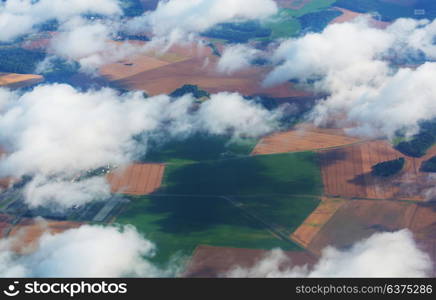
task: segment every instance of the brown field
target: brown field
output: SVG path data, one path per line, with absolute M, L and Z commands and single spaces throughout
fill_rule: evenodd
M 8 189 L 11 185 L 12 184 L 16 182 L 16 179 L 15 179 L 11 177 L 3 177 L 5 178 L 0 178 L 0 193 L 2 189 Z M 0 159 L 6 154 L 5 150 L 0 147 Z
M 100 68 L 100 74 L 110 81 L 116 81 L 131 77 L 137 74 L 145 72 L 165 66 L 172 63 L 181 62 L 197 56 L 207 56 L 212 55 L 210 48 L 190 44 L 184 46 L 176 45 L 172 47 L 165 53 L 161 53 L 151 49 L 144 52 L 114 63 L 108 64 Z M 146 47 L 147 43 L 140 41 L 130 41 L 130 43 L 140 46 Z M 121 44 L 121 42 L 112 42 L 115 44 Z
M 35 84 L 40 82 L 44 79 L 42 75 L 27 74 L 5 73 L 0 73 L 0 87 L 19 88 Z
M 332 148 L 357 143 L 363 141 L 359 139 L 347 136 L 345 134 L 341 129 L 321 129 L 308 124 L 298 125 L 296 129 L 284 132 L 275 133 L 262 139 L 256 146 L 252 152 L 252 155 L 281 153 L 290 152 L 307 151 L 321 149 Z
M 53 234 L 60 233 L 72 228 L 76 228 L 81 226 L 81 223 L 66 221 L 38 220 L 34 219 L 24 218 L 16 225 L 12 229 L 8 237 L 12 238 L 13 243 L 14 243 L 12 247 L 14 251 L 20 252 L 24 252 L 31 251 L 40 237 L 45 233 L 48 232 Z
M 237 267 L 250 268 L 267 255 L 268 251 L 264 250 L 249 249 L 218 247 L 199 245 L 196 249 L 188 265 L 183 277 L 223 277 L 229 272 Z M 290 260 L 280 267 L 285 268 L 289 268 L 296 266 L 312 265 L 316 263 L 316 257 L 305 251 L 284 252 Z
M 330 24 L 341 23 L 349 22 L 362 15 L 361 13 L 355 12 L 347 9 L 335 7 L 335 9 L 341 11 L 342 13 L 342 15 L 341 15 L 333 20 L 332 20 Z
M 211 93 L 225 92 L 238 92 L 244 95 L 267 95 L 276 98 L 286 98 L 308 96 L 307 92 L 301 91 L 294 89 L 291 83 L 287 83 L 271 88 L 262 88 L 261 83 L 268 71 L 266 68 L 255 67 L 229 75 L 221 74 L 216 71 L 216 65 L 217 59 L 213 57 L 195 57 L 187 60 L 166 65 L 125 78 L 116 83 L 131 89 L 143 90 L 151 95 L 168 94 L 185 84 L 190 84 L 197 85 L 201 88 Z
M 427 155 L 420 159 L 406 157 L 406 164 L 404 169 L 397 175 L 387 178 L 379 178 L 371 175 L 371 167 L 375 164 L 405 156 L 396 150 L 386 141 L 371 141 L 359 144 L 332 150 L 319 151 L 319 155 L 323 178 L 325 194 L 332 196 L 338 196 L 354 198 L 385 199 L 403 199 L 420 201 L 425 199 L 424 192 L 433 186 L 435 182 L 430 175 L 420 172 L 419 169 L 421 162 L 436 154 L 436 147 L 431 148 Z
M 336 7 L 333 8 L 342 12 L 342 15 L 339 16 L 330 22 L 330 24 L 344 23 L 354 21 L 357 17 L 365 15 L 361 13 L 342 8 Z M 384 29 L 391 24 L 388 22 L 380 21 L 374 18 L 370 19 L 370 24 L 375 27 L 380 29 Z
M 436 278 L 436 240 L 418 240 L 417 242 L 419 247 L 423 250 L 429 255 L 433 262 L 433 272 L 432 277 Z
M 436 205 L 431 203 L 423 203 L 416 206 L 416 209 L 413 220 L 410 225 L 410 229 L 414 232 L 416 238 L 422 240 L 428 240 L 428 239 L 436 241 Z
M 294 241 L 306 248 L 321 229 L 333 216 L 340 207 L 346 203 L 346 200 L 341 199 L 337 198 L 326 198 L 324 197 L 321 202 L 319 206 L 315 209 L 297 229 L 290 237 Z
M 275 1 L 280 8 L 288 8 L 297 10 L 302 8 L 308 3 L 312 1 L 313 0 L 275 0 Z
M 7 177 L 3 178 L 0 178 L 0 193 L 2 189 L 8 189 L 12 184 L 16 182 L 17 181 L 13 178 L 11 177 Z
M 379 231 L 394 231 L 406 228 L 410 228 L 417 206 L 414 204 L 404 202 L 383 200 L 378 201 L 372 200 L 352 200 L 343 205 L 329 221 L 325 224 L 307 247 L 312 253 L 320 254 L 322 249 L 329 245 L 337 247 L 347 247 L 360 240 L 366 238 Z
M 425 250 L 435 259 L 436 227 L 436 203 L 414 203 L 398 201 L 382 200 L 351 200 L 342 205 L 330 219 L 317 233 L 305 248 L 317 255 L 321 254 L 322 249 L 328 246 L 332 246 L 340 248 L 349 246 L 360 240 L 367 238 L 377 232 L 390 231 L 395 231 L 407 228 L 412 231 L 417 242 Z
M 219 58 L 213 55 L 210 47 L 193 44 L 187 45 L 175 45 L 166 52 L 162 53 L 150 50 L 140 55 L 112 64 L 106 65 L 100 69 L 101 74 L 118 85 L 128 89 L 143 90 L 150 95 L 168 94 L 186 84 L 195 84 L 211 93 L 225 92 L 238 92 L 245 95 L 267 95 L 276 98 L 286 98 L 310 96 L 308 92 L 296 90 L 290 82 L 271 88 L 262 88 L 261 83 L 270 69 L 259 67 L 254 67 L 230 75 L 218 73 L 216 66 Z M 218 43 L 217 47 L 222 48 Z
M 144 195 L 152 193 L 160 187 L 162 181 L 165 165 L 163 164 L 134 164 L 108 174 L 107 177 L 108 181 L 111 186 L 112 193 L 117 193 L 135 195 Z
M 13 221 L 15 217 L 10 215 L 2 214 L 0 214 L 0 238 L 4 238 L 13 225 L 12 226 L 12 221 Z
M 139 73 L 161 67 L 170 63 L 165 61 L 157 59 L 153 57 L 143 55 L 131 58 L 126 59 L 112 64 L 106 65 L 100 69 L 100 74 L 105 77 L 109 80 L 118 80 L 132 76 Z
M 47 50 L 53 37 L 58 33 L 56 32 L 40 32 L 40 33 L 30 39 L 24 41 L 21 45 L 22 48 L 29 50 Z

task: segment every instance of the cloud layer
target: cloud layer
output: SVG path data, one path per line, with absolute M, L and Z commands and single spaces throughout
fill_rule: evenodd
M 36 250 L 26 254 L 17 254 L 10 249 L 14 242 L 12 238 L 0 240 L 0 277 L 121 277 L 126 276 L 149 277 L 161 277 L 170 275 L 164 271 L 160 270 L 150 263 L 147 259 L 154 256 L 155 250 L 154 244 L 147 240 L 138 233 L 134 227 L 128 226 L 121 228 L 85 225 L 75 229 L 71 229 L 59 234 L 46 233 L 37 241 Z
M 241 44 L 236 44 L 238 45 L 227 46 L 223 52 L 218 62 L 217 68 L 219 72 L 226 73 L 224 74 L 230 75 L 237 71 L 250 67 L 251 63 L 261 52 L 248 46 Z
M 147 29 L 157 38 L 162 38 L 171 44 L 185 39 L 191 35 L 202 32 L 220 23 L 242 20 L 262 19 L 270 16 L 276 13 L 278 9 L 276 3 L 272 0 L 251 0 L 248 6 L 246 0 L 170 0 L 160 2 L 156 10 L 145 14 L 130 21 L 128 27 L 133 31 L 139 31 Z
M 37 1 L 27 0 L 8 0 L 0 3 L 0 41 L 11 41 L 18 37 L 36 31 L 35 26 L 42 24 L 47 21 L 56 20 L 60 22 L 64 22 L 74 17 L 84 14 L 97 14 L 105 16 L 114 16 L 122 13 L 117 0 L 95 0 L 91 1 L 83 0 L 59 0 L 55 1 L 49 0 L 41 0 Z
M 339 277 L 343 278 L 358 277 L 428 277 L 432 269 L 432 262 L 429 256 L 417 247 L 411 232 L 407 230 L 400 231 L 391 233 L 377 233 L 366 239 L 356 243 L 349 249 L 345 250 L 340 250 L 330 247 L 323 250 L 321 258 L 313 268 L 309 268 L 308 266 L 292 268 L 283 270 L 282 265 L 289 260 L 280 250 L 276 250 L 268 254 L 264 259 L 259 262 L 251 269 L 237 268 L 225 276 L 232 277 L 313 277 L 317 278 L 321 277 Z
M 397 130 L 402 129 L 408 134 L 415 133 L 419 120 L 434 118 L 434 86 L 429 79 L 435 76 L 435 63 L 429 62 L 416 69 L 392 64 L 408 64 L 435 57 L 436 51 L 434 44 L 436 22 L 401 19 L 384 30 L 371 27 L 367 19 L 360 19 L 354 22 L 330 25 L 321 33 L 310 33 L 300 38 L 284 41 L 276 51 L 273 58 L 278 66 L 266 77 L 264 85 L 273 85 L 293 79 L 309 85 L 314 91 L 330 95 L 316 107 L 312 116 L 315 123 L 322 124 L 345 115 L 346 119 L 357 126 L 352 131 L 357 134 L 371 136 L 387 136 L 392 138 Z
M 109 88 L 82 92 L 64 84 L 42 85 L 22 94 L 0 90 L 0 135 L 0 144 L 4 146 L 8 153 L 0 162 L 0 176 L 11 176 L 17 178 L 27 175 L 35 177 L 25 190 L 26 201 L 34 206 L 52 203 L 58 201 L 61 206 L 70 206 L 87 202 L 96 196 L 103 197 L 108 194 L 108 186 L 103 180 L 75 182 L 73 179 L 86 171 L 109 165 L 125 165 L 143 155 L 147 148 L 147 141 L 150 136 L 159 136 L 161 141 L 173 138 L 183 138 L 196 133 L 203 133 L 217 135 L 229 135 L 234 138 L 257 137 L 273 131 L 279 127 L 279 121 L 282 115 L 281 110 L 269 111 L 253 101 L 246 100 L 239 94 L 223 93 L 211 95 L 211 99 L 199 106 L 195 105 L 195 100 L 190 94 L 176 100 L 164 95 L 144 99 L 142 92 L 132 92 L 121 95 Z

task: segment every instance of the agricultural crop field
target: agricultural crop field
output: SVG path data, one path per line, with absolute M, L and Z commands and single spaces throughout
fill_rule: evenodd
M 41 236 L 45 233 L 49 233 L 54 234 L 61 233 L 65 231 L 70 229 L 79 227 L 82 225 L 81 223 L 65 221 L 46 220 L 42 221 L 36 219 L 24 218 L 20 220 L 20 222 L 13 227 L 10 232 L 8 236 L 14 238 L 13 241 L 14 241 L 13 250 L 18 252 L 29 251 L 38 241 Z
M 434 258 L 434 244 L 436 240 L 434 221 L 436 216 L 436 209 L 434 204 L 417 204 L 408 202 L 380 200 L 376 201 L 372 200 L 354 200 L 348 202 L 341 206 L 331 219 L 322 227 L 311 241 L 307 247 L 311 252 L 319 255 L 326 246 L 347 247 L 355 242 L 368 237 L 375 232 L 386 231 L 395 231 L 408 228 L 413 232 L 418 243 L 426 247 L 428 253 Z
M 222 195 L 241 196 L 284 195 L 319 195 L 322 191 L 322 185 L 316 155 L 310 152 L 271 155 L 209 161 L 195 164 L 176 164 L 168 165 L 165 173 L 163 187 L 165 193 L 178 194 Z
M 315 237 L 324 225 L 331 219 L 339 208 L 347 202 L 343 199 L 337 198 L 326 198 L 324 197 L 319 205 L 306 219 L 296 231 L 292 233 L 291 238 L 293 240 L 304 247 L 307 248 L 311 242 Z
M 13 221 L 15 217 L 13 216 L 8 215 L 4 214 L 0 214 L 0 238 L 1 238 L 5 237 L 11 228 L 12 226 L 11 222 Z
M 165 167 L 163 164 L 133 164 L 112 172 L 107 175 L 107 179 L 111 187 L 111 192 L 116 193 L 134 195 L 144 195 L 152 193 L 160 187 Z
M 244 156 L 248 156 L 257 143 L 257 139 L 232 140 L 226 136 L 212 136 L 200 134 L 196 134 L 181 140 L 167 141 L 161 145 L 159 140 L 150 140 L 151 145 L 150 149 L 143 158 L 143 161 L 149 162 L 168 163 L 189 163 L 239 157 Z
M 264 138 L 258 143 L 252 152 L 252 155 L 270 154 L 291 152 L 308 151 L 329 148 L 333 148 L 357 143 L 361 141 L 360 139 L 348 136 L 341 130 L 335 129 L 322 129 L 300 123 L 296 128 L 288 131 L 275 133 Z
M 39 75 L 27 74 L 5 73 L 0 73 L 0 87 L 16 88 L 20 88 L 35 84 L 40 82 L 44 80 L 43 76 Z
M 196 85 L 200 88 L 211 93 L 226 92 L 238 92 L 246 96 L 257 95 L 265 95 L 276 98 L 284 98 L 308 96 L 308 93 L 295 88 L 291 82 L 285 83 L 273 88 L 262 87 L 261 83 L 264 77 L 269 72 L 268 68 L 252 67 L 249 69 L 236 72 L 230 75 L 219 73 L 216 70 L 216 65 L 219 60 L 215 57 L 205 57 L 200 56 L 181 61 L 167 64 L 164 64 L 160 67 L 149 69 L 128 77 L 124 77 L 119 80 L 114 81 L 115 84 L 131 89 L 143 90 L 150 95 L 168 94 L 186 84 Z
M 124 212 L 122 212 L 115 222 L 134 225 L 156 243 L 159 250 L 155 260 L 161 262 L 178 253 L 183 256 L 189 256 L 199 244 L 228 247 L 264 249 L 282 248 L 286 250 L 300 250 L 288 237 L 318 205 L 322 189 L 321 178 L 314 153 L 302 153 L 228 159 L 195 163 L 169 164 L 166 170 L 162 188 L 153 194 L 148 196 L 131 198 L 131 202 Z
M 387 178 L 382 178 L 376 177 L 371 174 L 371 167 L 378 163 L 404 157 L 401 153 L 397 151 L 386 141 L 372 141 L 356 145 L 331 150 L 319 151 L 319 155 L 326 195 L 376 199 L 398 199 L 423 200 L 422 192 L 429 188 L 431 184 L 427 181 L 427 175 L 419 170 L 421 162 L 431 157 L 436 149 L 432 148 L 424 158 L 416 159 L 417 158 L 406 157 L 406 165 L 404 169 L 400 174 Z
M 243 268 L 252 268 L 259 261 L 267 256 L 268 251 L 255 249 L 228 248 L 222 247 L 216 247 L 205 245 L 201 245 L 195 249 L 193 256 L 188 265 L 182 277 L 198 277 L 202 278 L 206 277 L 224 277 L 233 270 L 238 267 Z M 279 267 L 284 269 L 296 266 L 302 267 L 314 265 L 316 261 L 314 256 L 305 251 L 288 251 L 284 253 L 287 260 L 282 263 Z

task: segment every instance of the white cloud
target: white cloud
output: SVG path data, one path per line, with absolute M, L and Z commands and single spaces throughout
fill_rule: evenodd
M 397 130 L 404 129 L 408 135 L 415 133 L 419 120 L 434 118 L 436 114 L 433 105 L 434 86 L 431 80 L 435 75 L 435 63 L 428 63 L 415 70 L 407 68 L 393 68 L 390 62 L 391 58 L 413 59 L 425 54 L 429 60 L 434 56 L 434 46 L 430 43 L 436 36 L 436 22 L 420 21 L 400 19 L 385 30 L 373 28 L 366 19 L 360 19 L 354 22 L 330 25 L 321 33 L 311 33 L 300 38 L 284 41 L 276 51 L 274 59 L 278 66 L 265 78 L 264 85 L 273 85 L 292 79 L 297 79 L 304 83 L 309 83 L 313 91 L 329 95 L 315 107 L 312 117 L 316 124 L 323 124 L 343 116 L 356 127 L 350 132 L 374 137 L 385 136 L 392 138 Z
M 199 108 L 198 117 L 200 124 L 197 128 L 202 128 L 211 133 L 219 135 L 228 133 L 232 133 L 234 137 L 238 138 L 243 137 L 258 137 L 276 130 L 279 126 L 278 121 L 282 115 L 280 110 L 272 111 L 268 111 L 260 105 L 246 100 L 240 94 L 230 93 L 220 93 L 211 96 L 211 100 L 206 102 Z
M 111 20 L 89 20 L 79 17 L 75 17 L 62 24 L 56 34 L 50 42 L 49 52 L 69 60 L 73 60 L 79 62 L 84 72 L 94 72 L 98 68 L 105 64 L 114 62 L 123 59 L 128 56 L 137 54 L 144 50 L 146 46 L 139 44 L 134 44 L 127 41 L 119 42 L 113 42 L 120 29 L 120 22 Z
M 190 35 L 202 32 L 220 23 L 241 20 L 263 19 L 277 13 L 277 4 L 272 0 L 251 0 L 249 4 L 244 0 L 170 0 L 168 1 L 161 1 L 155 11 L 149 12 L 140 17 L 134 19 L 127 25 L 132 31 L 145 30 L 150 30 L 156 38 L 163 38 L 172 43 L 182 40 Z
M 39 175 L 35 177 L 32 181 L 25 186 L 24 191 L 24 196 L 30 207 L 37 207 L 42 206 L 63 209 L 71 207 L 75 205 L 81 205 L 97 199 L 103 200 L 110 198 L 110 187 L 104 177 L 93 177 L 85 180 L 75 181 L 57 178 L 49 179 Z
M 162 277 L 170 275 L 169 271 L 160 270 L 147 260 L 154 256 L 156 249 L 153 243 L 147 240 L 137 232 L 134 227 L 128 226 L 121 228 L 85 225 L 75 229 L 70 229 L 62 233 L 56 234 L 45 233 L 37 242 L 35 250 L 29 253 L 19 254 L 13 252 L 11 247 L 14 243 L 13 238 L 0 240 L 0 277 L 122 277 L 127 276 L 150 277 Z
M 77 175 L 89 170 L 109 165 L 122 165 L 127 164 L 146 152 L 148 137 L 159 135 L 162 141 L 172 138 L 184 138 L 194 133 L 201 132 L 217 135 L 228 134 L 235 138 L 256 137 L 270 132 L 278 128 L 281 110 L 269 111 L 252 101 L 245 100 L 241 95 L 225 93 L 216 94 L 197 108 L 191 95 L 176 99 L 163 95 L 145 99 L 140 91 L 120 95 L 114 90 L 107 88 L 96 91 L 81 92 L 68 85 L 55 84 L 37 86 L 31 91 L 20 94 L 0 90 L 0 96 L 8 99 L 0 110 L 0 144 L 6 148 L 8 154 L 0 160 L 0 176 L 10 176 L 19 178 L 25 175 L 35 176 L 25 190 L 25 200 L 32 206 L 45 205 L 56 202 L 62 207 L 69 207 L 76 204 L 82 204 L 96 198 L 100 199 L 107 194 L 107 187 L 103 180 L 71 182 Z
M 237 71 L 247 68 L 251 65 L 251 63 L 261 52 L 248 46 L 241 44 L 231 46 L 227 46 L 223 52 L 221 57 L 218 63 L 217 68 L 219 72 L 225 73 L 228 75 L 232 74 Z
M 142 132 L 156 127 L 156 120 L 149 115 L 154 104 L 144 100 L 141 93 L 131 93 L 120 97 L 113 89 L 103 89 L 98 91 L 80 92 L 70 86 L 58 84 L 52 85 L 38 86 L 33 90 L 22 95 L 19 100 L 12 103 L 10 108 L 0 116 L 0 126 L 1 130 L 0 139 L 4 145 L 10 145 L 9 154 L 5 160 L 1 162 L 0 169 L 3 173 L 19 177 L 25 174 L 38 174 L 51 175 L 59 173 L 71 174 L 77 172 L 110 164 L 122 164 L 131 160 L 138 144 L 132 137 Z
M 391 233 L 377 233 L 366 239 L 356 243 L 349 249 L 345 250 L 339 250 L 332 247 L 328 247 L 322 251 L 322 255 L 316 265 L 311 268 L 307 266 L 291 268 L 283 270 L 283 263 L 289 262 L 286 256 L 279 250 L 273 251 L 251 269 L 237 268 L 231 271 L 227 276 L 232 277 L 341 277 L 345 278 L 354 277 L 428 277 L 432 269 L 432 262 L 429 256 L 421 250 L 417 246 L 410 231 L 406 230 L 402 230 Z
M 50 20 L 56 20 L 63 22 L 68 20 L 73 17 L 88 13 L 98 14 L 106 16 L 114 16 L 122 14 L 117 0 L 95 0 L 91 1 L 85 0 L 59 0 L 55 1 L 49 0 L 41 0 L 37 1 L 27 0 L 8 0 L 5 2 L 0 3 L 0 41 L 7 41 L 12 40 L 22 35 L 30 33 L 34 30 L 34 26 L 38 25 Z

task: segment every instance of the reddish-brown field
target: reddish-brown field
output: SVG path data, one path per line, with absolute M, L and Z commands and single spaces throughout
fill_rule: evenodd
M 319 205 L 306 219 L 297 229 L 290 237 L 294 241 L 304 247 L 306 247 L 310 244 L 313 239 L 321 229 L 333 216 L 340 207 L 346 203 L 346 200 L 341 199 L 337 198 L 326 198 L 324 197 Z
M 119 170 L 117 170 L 107 175 L 108 182 L 110 183 L 112 193 L 117 193 L 135 195 L 144 195 L 149 194 L 157 190 L 160 186 L 162 181 L 165 165 L 163 164 L 134 164 Z
M 15 217 L 10 215 L 2 214 L 0 214 L 0 238 L 4 238 L 12 227 L 12 221 L 13 221 Z
M 342 205 L 324 226 L 320 229 L 307 246 L 306 249 L 317 255 L 321 254 L 322 249 L 328 246 L 332 246 L 340 248 L 344 247 L 348 247 L 356 242 L 366 238 L 377 232 L 381 232 L 386 231 L 391 232 L 407 228 L 412 231 L 417 242 L 429 255 L 435 258 L 436 228 L 436 205 L 428 203 L 414 203 L 398 201 L 382 200 L 351 200 Z
M 188 265 L 187 269 L 183 276 L 186 277 L 224 277 L 231 271 L 238 267 L 245 268 L 250 268 L 265 257 L 269 252 L 265 250 L 247 249 L 235 248 L 217 247 L 201 245 L 197 247 L 191 260 Z M 291 268 L 295 266 L 310 266 L 316 263 L 316 257 L 305 251 L 294 251 L 292 252 L 285 252 L 285 254 L 290 260 L 286 262 L 279 268 Z
M 423 250 L 429 255 L 433 262 L 433 277 L 436 278 L 436 239 L 434 240 L 418 240 L 418 246 Z
M 424 199 L 424 192 L 433 186 L 435 181 L 431 179 L 428 174 L 420 172 L 419 169 L 422 162 L 435 154 L 436 148 L 432 148 L 425 157 L 417 159 L 406 156 L 406 164 L 404 170 L 397 175 L 387 178 L 380 178 L 371 175 L 371 167 L 378 163 L 405 156 L 397 151 L 386 141 L 371 141 L 359 144 L 332 150 L 319 151 L 319 155 L 323 178 L 325 195 L 354 198 L 385 199 L 400 199 L 415 200 L 419 201 Z
M 340 11 L 343 14 L 331 21 L 331 24 L 338 23 L 343 23 L 351 21 L 358 17 L 362 15 L 361 13 L 355 12 L 347 9 L 335 7 L 335 9 Z
M 36 243 L 43 234 L 47 232 L 52 234 L 61 233 L 69 229 L 74 228 L 80 227 L 82 225 L 81 223 L 66 221 L 38 220 L 34 219 L 24 218 L 16 225 L 12 229 L 8 237 L 12 238 L 13 245 L 12 247 L 14 251 L 20 252 L 24 252 L 31 251 L 36 244 Z
M 143 55 L 131 58 L 130 58 L 111 64 L 103 66 L 100 70 L 100 74 L 105 77 L 109 80 L 118 80 L 129 77 L 142 72 L 147 71 L 167 65 L 168 62 L 152 57 Z
M 203 46 L 190 44 L 185 46 L 176 45 L 172 47 L 167 51 L 162 53 L 152 49 L 144 50 L 145 52 L 126 58 L 123 60 L 105 65 L 99 69 L 100 74 L 110 81 L 116 81 L 131 77 L 138 74 L 162 67 L 172 63 L 181 62 L 196 57 L 206 57 L 212 54 L 210 48 Z M 139 47 L 143 47 L 146 49 L 147 42 L 137 41 L 129 41 Z M 112 42 L 115 44 L 121 45 L 121 42 Z
M 2 189 L 6 189 L 10 187 L 15 181 L 16 183 L 16 179 L 15 179 L 11 177 L 3 177 L 5 178 L 0 178 L 0 193 Z M 6 152 L 0 146 L 0 160 L 5 154 L 6 156 Z
M 16 180 L 11 177 L 6 177 L 4 178 L 0 178 L 0 192 L 3 189 L 8 189 Z
M 342 15 L 341 15 L 330 22 L 330 24 L 341 23 L 351 22 L 352 21 L 359 17 L 364 15 L 363 13 L 355 12 L 347 9 L 336 7 L 333 8 L 342 12 Z M 374 18 L 370 21 L 371 25 L 377 28 L 383 29 L 387 27 L 387 26 L 391 24 L 388 22 L 380 21 Z
M 414 232 L 416 238 L 420 240 L 436 240 L 436 205 L 429 203 L 423 203 L 416 206 L 416 210 L 412 221 L 410 225 L 410 229 Z
M 44 79 L 42 75 L 27 74 L 5 73 L 0 73 L 0 87 L 19 88 L 35 84 L 40 82 Z
M 345 134 L 341 129 L 321 129 L 308 124 L 304 124 L 297 127 L 296 129 L 284 132 L 275 133 L 262 139 L 256 146 L 252 152 L 251 155 L 270 154 L 290 152 L 306 151 L 338 147 L 357 143 L 363 141 L 359 139 L 347 136 Z
M 263 88 L 261 84 L 266 75 L 269 70 L 263 68 L 255 67 L 229 75 L 216 72 L 216 65 L 217 59 L 213 57 L 195 57 L 187 60 L 170 64 L 134 75 L 123 79 L 117 82 L 121 85 L 131 89 L 143 90 L 151 95 L 164 94 L 168 94 L 185 84 L 190 84 L 197 85 L 202 89 L 206 90 L 211 93 L 225 92 L 238 92 L 244 95 L 265 95 L 276 98 L 284 98 L 308 96 L 307 92 L 301 91 L 294 89 L 291 83 L 287 83 L 271 88 Z
M 128 89 L 143 90 L 150 95 L 168 94 L 186 84 L 197 85 L 211 93 L 225 92 L 238 92 L 245 95 L 265 95 L 277 98 L 286 98 L 310 96 L 307 92 L 296 90 L 290 82 L 271 88 L 264 88 L 261 83 L 271 68 L 253 67 L 230 75 L 219 73 L 217 69 L 218 57 L 214 56 L 210 47 L 195 44 L 175 45 L 166 52 L 162 53 L 150 50 L 140 55 L 118 62 L 104 66 L 100 70 L 101 74 L 119 85 Z M 221 49 L 222 45 L 217 44 L 217 48 Z

